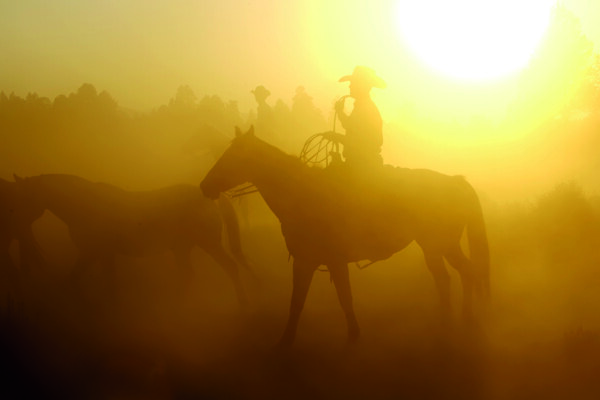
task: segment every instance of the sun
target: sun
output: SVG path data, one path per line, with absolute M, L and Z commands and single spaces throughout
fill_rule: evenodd
M 521 69 L 526 65 L 545 32 L 549 23 L 551 9 L 556 0 L 399 0 L 397 8 L 397 25 L 399 34 L 417 56 L 432 68 L 445 75 L 462 80 L 475 81 L 488 80 L 503 77 Z

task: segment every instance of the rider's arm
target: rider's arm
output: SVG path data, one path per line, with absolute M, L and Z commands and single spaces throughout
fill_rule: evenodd
M 344 141 L 345 137 L 343 134 L 331 131 L 323 133 L 323 137 L 327 140 L 335 142 L 340 142 L 338 143 L 344 144 Z
M 344 100 L 342 99 L 335 103 L 335 111 L 343 127 L 346 128 L 347 121 L 349 116 L 344 112 Z

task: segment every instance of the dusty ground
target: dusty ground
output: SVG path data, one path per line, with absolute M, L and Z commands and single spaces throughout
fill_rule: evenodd
M 460 285 L 457 274 L 452 274 L 456 316 L 453 327 L 439 325 L 436 293 L 418 248 L 412 246 L 388 260 L 361 270 L 350 266 L 357 315 L 363 333 L 358 343 L 350 345 L 346 342 L 345 323 L 327 272 L 316 272 L 293 349 L 283 353 L 274 347 L 284 327 L 291 290 L 291 266 L 280 234 L 273 218 L 265 217 L 243 227 L 244 247 L 254 266 L 258 282 L 242 270 L 251 303 L 241 311 L 231 285 L 223 271 L 200 251 L 194 253 L 195 277 L 183 291 L 169 255 L 138 260 L 120 259 L 119 285 L 115 294 L 108 296 L 100 270 L 91 271 L 83 284 L 83 295 L 76 296 L 63 285 L 73 254 L 65 231 L 50 219 L 37 227 L 51 265 L 46 271 L 37 271 L 19 294 L 7 298 L 0 329 L 3 372 L 2 398 L 147 399 L 465 399 L 596 399 L 600 394 L 600 318 L 597 314 L 600 297 L 587 285 L 572 291 L 567 282 L 536 273 L 542 263 L 536 251 L 502 254 L 493 265 L 493 304 L 476 324 L 464 325 L 459 317 Z

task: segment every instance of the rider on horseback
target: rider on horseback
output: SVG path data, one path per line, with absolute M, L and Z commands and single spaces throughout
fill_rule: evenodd
M 370 92 L 372 88 L 385 88 L 386 84 L 372 69 L 365 66 L 356 66 L 351 76 L 347 75 L 339 79 L 340 82 L 349 82 L 350 96 L 354 98 L 354 106 L 352 111 L 349 115 L 344 112 L 344 101 L 347 96 L 343 97 L 335 103 L 335 111 L 345 131 L 345 135 L 333 132 L 325 134 L 326 139 L 340 142 L 344 145 L 343 154 L 347 166 L 353 169 L 356 167 L 361 168 L 377 167 L 382 165 L 381 149 L 383 141 L 382 128 L 382 120 L 379 110 L 371 98 Z

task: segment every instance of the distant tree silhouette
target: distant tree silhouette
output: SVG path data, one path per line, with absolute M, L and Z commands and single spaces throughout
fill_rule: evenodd
M 182 148 L 186 154 L 208 158 L 211 164 L 217 160 L 225 150 L 229 144 L 231 138 L 227 136 L 212 126 L 204 123 L 183 145 Z
M 118 123 L 120 116 L 119 108 L 117 102 L 105 91 L 98 93 L 96 89 L 92 84 L 86 83 L 81 86 L 77 91 L 66 96 L 62 95 L 56 97 L 53 104 L 55 121 L 62 130 L 75 130 L 80 132 L 94 130 L 104 132 L 109 129 L 113 129 Z
M 3 142 L 0 148 L 0 173 L 9 178 L 13 172 L 28 174 L 60 171 L 81 174 L 97 180 L 106 180 L 119 184 L 135 181 L 142 185 L 147 181 L 153 180 L 165 184 L 185 176 L 194 181 L 208 166 L 208 161 L 199 161 L 196 153 L 185 152 L 186 143 L 203 127 L 209 126 L 220 132 L 231 132 L 232 127 L 258 122 L 256 114 L 242 115 L 237 101 L 225 100 L 216 94 L 197 95 L 189 85 L 178 86 L 173 97 L 151 111 L 139 112 L 123 109 L 108 92 L 97 89 L 92 83 L 84 83 L 73 92 L 61 94 L 52 99 L 31 92 L 23 98 L 14 93 L 0 92 L 0 129 L 3 135 Z M 292 101 L 293 112 L 281 98 L 272 106 L 267 103 L 271 117 L 260 116 L 285 150 L 299 152 L 299 146 L 312 132 L 325 130 L 319 113 L 306 91 L 299 88 Z
M 218 95 L 209 96 L 207 95 L 202 98 L 199 103 L 199 112 L 203 123 L 212 125 L 222 131 L 227 132 L 231 131 L 231 126 L 242 122 L 242 118 L 236 101 L 225 102 Z
M 182 109 L 194 109 L 197 105 L 197 98 L 192 89 L 187 85 L 182 85 L 177 90 L 175 97 L 169 101 L 169 107 L 177 108 Z

